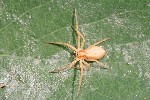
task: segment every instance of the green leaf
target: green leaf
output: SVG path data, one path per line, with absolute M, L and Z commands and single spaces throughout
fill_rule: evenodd
M 149 100 L 150 86 L 150 27 L 150 2 L 147 0 L 97 0 L 90 1 L 86 0 L 46 0 L 42 1 L 38 0 L 1 0 L 0 5 L 0 83 L 6 84 L 4 88 L 0 88 L 0 98 L 10 100 L 22 100 L 26 99 L 31 100 L 77 100 L 75 99 L 84 100 L 145 100 L 143 99 Z M 77 92 L 79 76 L 79 70 L 73 69 L 68 70 L 61 73 L 51 74 L 47 72 L 65 66 L 74 60 L 73 52 L 69 49 L 64 47 L 47 44 L 49 42 L 66 42 L 76 46 L 75 34 L 71 28 L 71 26 L 74 22 L 72 13 L 75 7 L 77 9 L 80 32 L 84 35 L 86 42 L 85 48 L 87 48 L 89 45 L 106 38 L 111 38 L 111 40 L 101 44 L 107 52 L 104 58 L 100 59 L 99 61 L 106 64 L 111 70 L 102 69 L 95 63 L 91 63 L 90 71 L 84 71 L 83 81 L 79 97 L 76 96 Z

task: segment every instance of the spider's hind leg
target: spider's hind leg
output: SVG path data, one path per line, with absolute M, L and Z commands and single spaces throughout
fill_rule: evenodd
M 108 69 L 110 68 L 107 67 L 102 63 L 97 60 L 92 60 L 95 61 L 101 68 Z

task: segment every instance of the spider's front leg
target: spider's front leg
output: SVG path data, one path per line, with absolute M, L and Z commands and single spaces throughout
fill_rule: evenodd
M 79 32 L 78 27 L 78 20 L 76 12 L 76 8 L 74 12 L 74 13 L 76 25 L 75 24 L 75 29 L 72 25 L 72 27 L 76 33 L 77 35 L 77 48 L 80 49 L 80 48 L 83 49 L 85 42 L 84 36 Z M 80 40 L 81 42 L 80 37 L 81 36 L 82 40 L 81 47 L 80 45 Z
M 68 43 L 60 42 L 49 42 L 48 44 L 60 45 L 69 47 L 71 49 L 76 52 L 77 50 L 75 47 Z
M 107 38 L 103 40 L 95 43 L 92 45 L 90 46 L 95 46 L 102 43 L 103 42 L 104 42 L 111 39 L 112 38 Z

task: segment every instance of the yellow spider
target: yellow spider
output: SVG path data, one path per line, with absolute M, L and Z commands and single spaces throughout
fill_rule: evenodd
M 98 59 L 101 59 L 106 53 L 106 51 L 101 47 L 95 45 L 97 45 L 105 41 L 110 39 L 111 38 L 107 38 L 101 41 L 97 42 L 90 46 L 86 49 L 82 49 L 84 48 L 85 40 L 83 35 L 79 32 L 78 27 L 78 23 L 76 11 L 75 9 L 74 14 L 76 22 L 76 24 L 75 29 L 72 25 L 72 29 L 73 28 L 77 35 L 77 48 L 76 48 L 70 44 L 69 43 L 59 42 L 50 42 L 47 44 L 52 44 L 66 46 L 73 50 L 75 53 L 75 60 L 68 65 L 64 67 L 62 67 L 59 69 L 55 69 L 54 71 L 50 71 L 50 73 L 54 73 L 68 69 L 73 68 L 74 68 L 74 66 L 78 61 L 79 63 L 79 71 L 80 69 L 79 84 L 77 94 L 78 96 L 79 94 L 79 93 L 82 81 L 83 73 L 84 69 L 84 65 L 88 68 L 86 68 L 87 70 L 90 66 L 90 64 L 85 61 L 92 61 L 98 63 L 99 65 L 104 67 L 105 65 L 98 61 Z M 82 42 L 80 45 L 81 39 L 82 37 Z

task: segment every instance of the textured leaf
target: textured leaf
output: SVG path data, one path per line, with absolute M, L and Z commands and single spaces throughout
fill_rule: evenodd
M 85 49 L 91 44 L 106 38 L 111 38 L 111 40 L 101 44 L 108 54 L 102 59 L 100 61 L 108 66 L 111 70 L 102 69 L 95 63 L 91 63 L 91 67 L 89 71 L 84 72 L 83 82 L 78 100 L 83 100 L 135 100 L 150 99 L 149 92 L 150 94 L 150 32 L 150 2 L 147 0 L 97 0 L 90 1 L 82 0 L 46 0 L 42 1 L 38 0 L 1 0 L 0 5 L 0 78 L 0 83 L 4 83 L 5 87 L 0 89 L 0 98 L 10 100 L 20 100 L 24 99 L 33 100 L 75 100 L 77 99 L 76 95 L 78 86 L 79 74 L 79 70 L 71 69 L 61 73 L 49 74 L 48 72 L 61 67 L 65 66 L 71 62 L 74 58 L 72 51 L 64 47 L 47 44 L 49 42 L 67 42 L 75 46 L 76 44 L 75 34 L 71 28 L 73 21 L 73 17 L 72 13 L 75 7 L 77 9 L 80 32 L 85 36 L 86 42 Z

